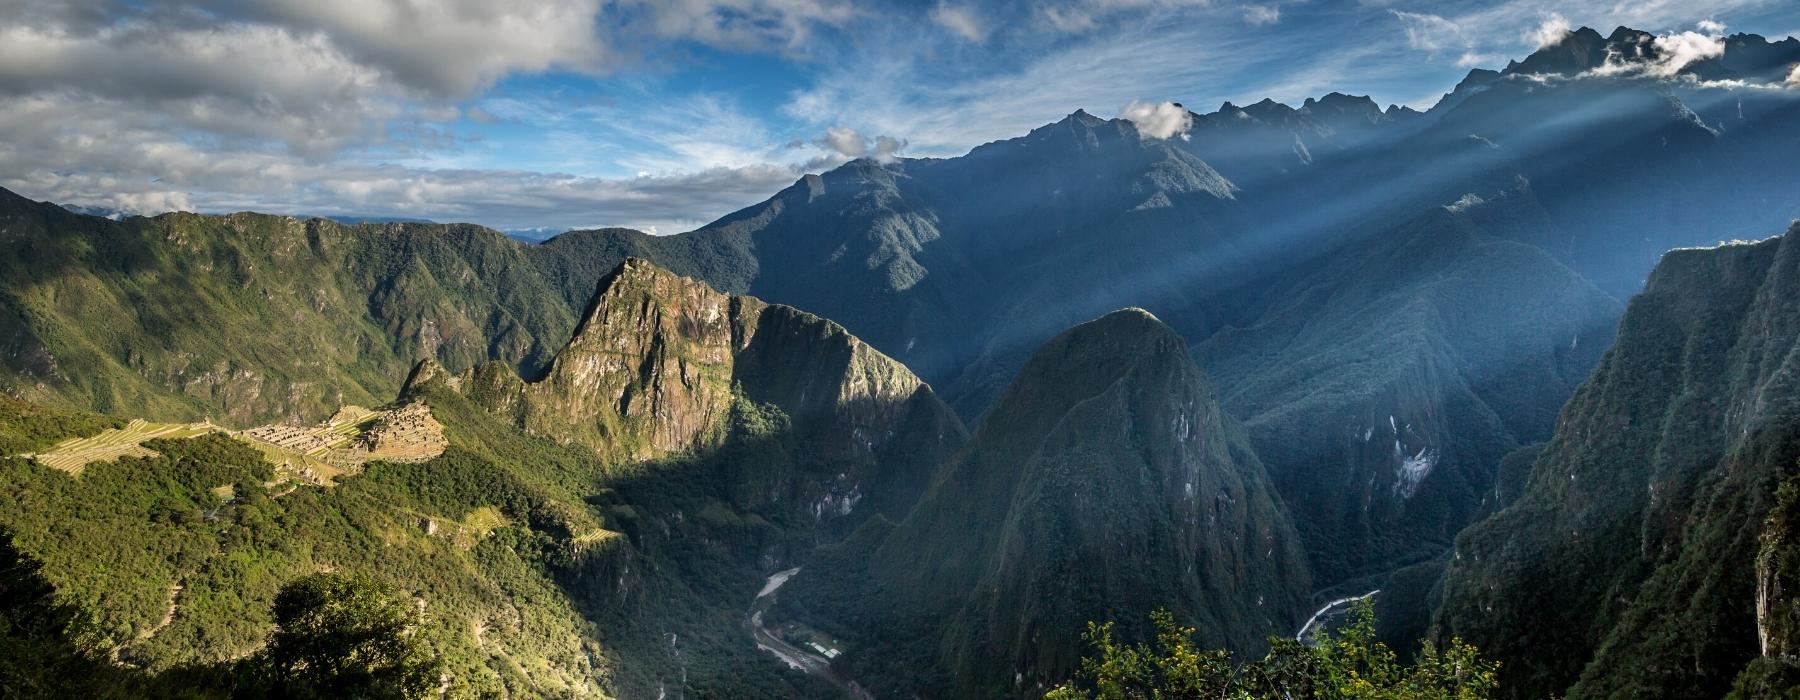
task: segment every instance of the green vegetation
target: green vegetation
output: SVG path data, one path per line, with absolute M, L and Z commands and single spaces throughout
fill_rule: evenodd
M 310 699 L 357 698 L 389 700 L 407 700 L 424 697 L 438 682 L 438 665 L 412 635 L 420 614 L 411 601 L 397 599 L 386 586 L 363 574 L 321 573 L 304 576 L 284 586 L 274 602 L 275 630 L 265 650 L 247 662 L 251 695 L 271 698 Z
M 1280 283 L 1255 321 L 1222 330 L 1195 344 L 1195 355 L 1218 387 L 1223 408 L 1242 420 L 1277 489 L 1295 509 L 1294 518 L 1319 583 L 1331 585 L 1436 559 L 1452 546 L 1455 534 L 1479 516 L 1505 456 L 1524 443 L 1548 438 L 1559 408 L 1607 347 L 1618 305 L 1542 250 L 1503 238 L 1508 228 L 1483 212 L 1507 207 L 1500 203 L 1457 213 L 1438 209 L 1402 219 L 1383 234 L 1320 259 Z M 1409 484 L 1400 477 L 1408 460 L 1423 470 L 1424 478 Z M 1527 198 L 1530 192 L 1512 192 L 1509 199 Z
M 1301 621 L 1311 588 L 1299 542 L 1239 428 L 1218 408 L 1180 338 L 1148 312 L 1122 310 L 1064 332 L 1037 352 L 965 449 L 949 460 L 917 508 L 897 525 L 875 520 L 843 547 L 826 550 L 785 586 L 773 613 L 816 628 L 845 642 L 844 673 L 885 696 L 1004 697 L 1066 678 L 1080 659 L 1080 622 L 1105 617 L 1139 620 L 1160 601 L 1182 601 L 1174 613 L 1197 624 L 1208 643 L 1251 652 L 1271 634 L 1288 632 Z
M 0 393 L 0 456 L 18 454 L 46 448 L 65 439 L 87 437 L 105 430 L 123 427 L 125 422 L 115 418 L 82 412 L 63 410 L 32 404 Z
M 396 598 L 388 587 L 365 576 L 316 574 L 288 583 L 277 598 L 275 613 L 278 628 L 265 651 L 241 660 L 183 666 L 153 673 L 118 665 L 100 650 L 85 646 L 70 636 L 71 629 L 80 623 L 81 611 L 56 599 L 54 586 L 42 576 L 40 564 L 16 548 L 11 533 L 0 528 L 0 686 L 10 698 L 159 698 L 205 700 L 277 698 L 356 698 L 410 700 L 425 697 L 436 685 L 436 665 L 410 636 L 418 615 L 410 603 Z
M 318 421 L 345 404 L 376 405 L 391 397 L 413 361 L 431 356 L 458 370 L 489 360 L 505 361 L 529 375 L 542 366 L 574 327 L 575 316 L 604 268 L 572 275 L 561 257 L 593 254 L 592 265 L 617 264 L 600 247 L 528 246 L 481 227 L 422 224 L 339 225 L 334 222 L 252 214 L 209 216 L 180 213 L 118 221 L 79 215 L 0 191 L 0 219 L 8 240 L 0 256 L 0 390 L 37 403 L 173 422 L 207 418 L 239 428 L 275 420 Z
M 768 566 L 805 556 L 817 543 L 834 540 L 870 513 L 905 511 L 933 466 L 964 437 L 953 415 L 898 364 L 873 353 L 831 323 L 782 307 L 766 307 L 755 317 L 768 322 L 749 343 L 716 405 L 720 438 L 649 461 L 604 458 L 588 446 L 531 434 L 457 390 L 458 382 L 434 362 L 420 363 L 401 400 L 424 402 L 443 425 L 449 445 L 440 456 L 420 462 L 375 462 L 327 487 L 277 482 L 265 454 L 224 434 L 147 441 L 147 453 L 88 464 L 79 478 L 24 457 L 0 457 L 0 524 L 17 532 L 20 549 L 43 561 L 43 575 L 72 613 L 69 638 L 102 659 L 157 676 L 269 656 L 285 680 L 313 662 L 281 661 L 285 584 L 323 570 L 368 575 L 398 587 L 405 604 L 422 603 L 422 614 L 406 622 L 408 644 L 440 663 L 448 697 L 684 694 L 693 697 L 772 697 L 829 693 L 826 682 L 790 670 L 752 645 L 743 618 Z M 632 333 L 630 325 L 592 329 L 580 342 L 605 345 L 607 333 Z M 644 384 L 680 383 L 680 361 L 672 362 Z M 42 443 L 94 426 L 34 429 Z M 313 679 L 315 690 L 329 696 L 330 679 Z
M 1476 648 L 1453 639 L 1443 650 L 1426 644 L 1410 665 L 1400 663 L 1395 652 L 1376 639 L 1373 605 L 1365 601 L 1358 604 L 1350 622 L 1313 646 L 1290 639 L 1271 639 L 1269 653 L 1262 658 L 1237 665 L 1228 651 L 1197 649 L 1192 640 L 1195 629 L 1181 626 L 1166 610 L 1151 614 L 1157 644 L 1131 644 L 1115 640 L 1114 623 L 1089 623 L 1084 637 L 1094 653 L 1083 659 L 1079 682 L 1061 685 L 1045 695 L 1045 700 L 1183 700 L 1304 698 L 1318 700 L 1484 700 L 1496 692 L 1498 664 L 1482 660 Z
M 1722 697 L 1761 653 L 1758 611 L 1759 561 L 1778 565 L 1783 555 L 1764 549 L 1778 490 L 1800 457 L 1800 389 L 1788 364 L 1800 337 L 1800 315 L 1792 301 L 1800 296 L 1800 236 L 1790 234 L 1762 243 L 1670 252 L 1621 320 L 1617 343 L 1566 407 L 1555 434 L 1538 455 L 1522 492 L 1511 505 L 1460 534 L 1435 618 L 1438 639 L 1460 635 L 1505 665 L 1504 695 L 1533 698 L 1564 692 L 1569 698 Z

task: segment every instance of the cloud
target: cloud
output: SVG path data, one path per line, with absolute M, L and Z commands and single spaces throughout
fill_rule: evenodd
M 882 162 L 889 162 L 895 159 L 900 151 L 907 145 L 907 141 L 884 135 L 871 139 L 853 129 L 841 127 L 835 127 L 826 130 L 824 135 L 814 140 L 815 144 L 824 148 L 839 160 L 850 160 L 867 157 Z
M 1727 29 L 1727 25 L 1712 19 L 1705 19 L 1697 23 L 1697 28 L 1703 32 L 1710 35 L 1723 35 Z
M 1658 59 L 1648 70 L 1649 74 L 1659 77 L 1672 77 L 1689 65 L 1697 61 L 1723 56 L 1725 45 L 1721 37 L 1687 31 L 1676 34 L 1659 36 L 1653 41 L 1658 53 Z
M 777 51 L 792 54 L 807 54 L 814 48 L 814 37 L 820 30 L 844 27 L 864 13 L 852 0 L 618 0 L 605 20 L 617 25 L 613 35 L 621 40 L 637 35 L 653 38 L 691 41 L 721 49 L 762 52 Z
M 1179 136 L 1185 139 L 1191 124 L 1192 114 L 1181 105 L 1171 102 L 1155 103 L 1133 100 L 1120 110 L 1120 117 L 1133 122 L 1141 136 L 1159 140 Z
M 1557 44 L 1564 40 L 1571 32 L 1572 28 L 1569 22 L 1563 15 L 1556 13 L 1550 13 L 1536 27 L 1526 33 L 1525 40 L 1537 49 L 1543 49 Z
M 1620 76 L 1639 75 L 1663 79 L 1676 77 L 1687 67 L 1695 62 L 1722 56 L 1725 50 L 1724 39 L 1719 36 L 1712 36 L 1690 31 L 1655 36 L 1649 44 L 1655 50 L 1644 56 L 1623 56 L 1616 54 L 1609 55 L 1603 65 L 1590 71 L 1591 76 Z
M 1272 5 L 1248 5 L 1243 8 L 1244 21 L 1251 26 L 1263 26 L 1277 23 L 1280 19 L 1280 8 Z
M 527 3 L 467 2 L 452 0 L 248 0 L 236 2 L 214 1 L 224 17 L 276 26 L 301 34 L 317 33 L 346 54 L 412 88 L 437 96 L 464 97 L 511 72 L 535 73 L 556 68 L 595 73 L 614 57 L 598 30 L 596 16 L 602 11 L 601 0 L 548 0 Z
M 933 22 L 959 36 L 970 41 L 979 43 L 985 40 L 986 32 L 982 24 L 968 8 L 950 5 L 940 1 L 928 14 Z
M 1787 75 L 1785 83 L 1788 87 L 1793 88 L 1800 89 L 1800 64 L 1796 64 Z
M 1498 64 L 1505 61 L 1506 57 L 1500 54 L 1482 53 L 1471 51 L 1465 51 L 1457 59 L 1456 66 L 1460 68 L 1471 68 Z
M 1461 28 L 1457 23 L 1435 14 L 1390 10 L 1391 14 L 1401 22 L 1409 46 L 1415 49 L 1435 52 L 1449 47 L 1461 45 L 1465 42 Z
M 401 216 L 480 223 L 497 228 L 624 226 L 668 232 L 688 230 L 762 198 L 797 179 L 803 171 L 794 165 L 758 164 L 616 178 L 493 168 L 436 168 L 351 160 L 314 161 L 243 144 L 201 146 L 181 140 L 144 115 L 106 109 L 93 97 L 32 96 L 0 101 L 0 144 L 0 185 L 34 198 L 149 214 L 173 210 L 216 212 L 247 210 L 293 214 Z

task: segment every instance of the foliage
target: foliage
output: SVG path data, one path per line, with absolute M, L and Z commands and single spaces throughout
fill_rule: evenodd
M 98 650 L 81 645 L 69 635 L 69 629 L 82 616 L 79 610 L 56 599 L 54 586 L 41 575 L 42 564 L 16 548 L 12 532 L 0 527 L 0 687 L 9 698 L 49 700 L 74 697 L 97 698 L 226 698 L 232 689 L 232 674 L 219 667 L 182 667 L 154 675 L 112 664 Z
M 1539 455 L 1517 501 L 1459 535 L 1434 623 L 1440 637 L 1460 635 L 1506 666 L 1504 695 L 1528 699 L 1563 693 L 1569 698 L 1720 697 L 1730 691 L 1738 674 L 1758 656 L 1758 561 L 1780 484 L 1800 456 L 1799 387 L 1785 366 L 1799 340 L 1800 238 L 1791 234 L 1760 243 L 1670 252 L 1621 320 L 1617 343 L 1565 408 L 1558 429 Z
M 309 574 L 285 585 L 275 599 L 273 612 L 276 629 L 267 646 L 249 665 L 258 696 L 277 698 L 362 698 L 399 700 L 422 697 L 436 686 L 440 666 L 414 634 L 420 614 L 411 601 L 396 597 L 390 587 L 365 574 L 335 573 Z
M 1230 652 L 1197 649 L 1191 640 L 1195 629 L 1181 626 L 1168 611 L 1153 612 L 1156 645 L 1116 641 L 1113 623 L 1090 623 L 1084 636 L 1094 653 L 1082 661 L 1081 682 L 1062 685 L 1045 695 L 1046 700 L 1177 700 L 1273 698 L 1331 700 L 1481 700 L 1495 695 L 1498 664 L 1483 660 L 1475 648 L 1455 639 L 1442 649 L 1425 644 L 1411 665 L 1400 664 L 1394 651 L 1376 639 L 1373 603 L 1360 601 L 1349 624 L 1312 646 L 1292 639 L 1271 639 L 1271 651 L 1261 659 L 1234 666 Z
M 61 410 L 29 403 L 0 393 L 0 456 L 23 453 L 47 447 L 69 438 L 90 436 L 109 428 L 124 426 L 124 421 L 115 418 L 82 412 Z

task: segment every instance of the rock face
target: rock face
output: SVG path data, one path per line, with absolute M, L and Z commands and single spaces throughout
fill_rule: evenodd
M 596 450 L 638 460 L 718 445 L 732 404 L 732 371 L 736 354 L 746 346 L 766 305 L 754 299 L 731 297 L 659 269 L 640 259 L 628 259 L 602 281 L 571 340 L 552 360 L 542 379 L 524 383 L 504 365 L 490 364 L 477 371 L 468 389 L 498 413 L 511 413 L 522 427 L 537 433 L 585 443 Z
M 457 382 L 458 389 L 488 411 L 531 432 L 584 446 L 617 463 L 707 455 L 758 431 L 787 431 L 802 438 L 817 457 L 852 464 L 871 463 L 901 442 L 910 450 L 920 441 L 952 448 L 964 439 L 960 424 L 916 375 L 827 320 L 784 306 L 767 304 L 752 297 L 732 296 L 632 257 L 602 279 L 573 337 L 551 362 L 542 377 L 527 381 L 499 362 L 474 368 Z M 928 480 L 932 448 L 903 460 L 911 474 L 845 474 L 853 483 L 859 475 L 891 480 L 907 504 Z M 866 491 L 868 484 L 845 483 L 844 493 L 831 496 L 832 508 L 846 512 L 845 494 Z M 442 370 L 426 364 L 414 374 L 428 379 Z
M 1757 600 L 1769 611 L 1780 608 L 1785 589 L 1759 557 L 1759 544 L 1780 480 L 1794 470 L 1800 449 L 1800 231 L 1769 241 L 1670 252 L 1622 318 L 1616 344 L 1565 408 L 1553 437 L 1537 460 L 1524 492 L 1514 504 L 1462 534 L 1448 572 L 1436 624 L 1442 635 L 1460 635 L 1504 663 L 1503 687 L 1519 698 L 1564 692 L 1570 697 L 1718 697 L 1730 688 L 1735 673 L 1771 643 L 1768 611 L 1759 627 Z
M 905 620 L 927 620 L 922 639 L 889 633 L 888 650 L 853 649 L 850 655 L 869 660 L 928 654 L 945 675 L 920 687 L 881 687 L 883 693 L 923 692 L 942 697 L 1035 696 L 1074 670 L 1084 649 L 1079 636 L 1087 620 L 1115 620 L 1128 635 L 1142 635 L 1150 611 L 1165 607 L 1198 628 L 1206 643 L 1253 651 L 1271 634 L 1290 633 L 1308 599 L 1311 584 L 1297 538 L 1240 429 L 1220 411 L 1179 336 L 1145 311 L 1130 308 L 1079 326 L 1053 339 L 1035 354 L 966 448 L 947 463 L 918 507 L 872 552 L 865 579 L 841 581 Z M 813 571 L 798 576 L 798 595 L 807 595 Z

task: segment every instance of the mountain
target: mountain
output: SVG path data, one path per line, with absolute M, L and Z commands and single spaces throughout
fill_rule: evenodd
M 1127 634 L 1140 635 L 1148 612 L 1167 607 L 1211 644 L 1254 651 L 1272 634 L 1290 633 L 1301 621 L 1311 588 L 1299 540 L 1239 427 L 1219 409 L 1180 337 L 1147 312 L 1129 308 L 1072 328 L 1039 348 L 964 450 L 948 461 L 917 508 L 895 526 L 876 521 L 840 553 L 850 561 L 808 565 L 782 594 L 796 618 L 848 641 L 849 675 L 880 696 L 1032 697 L 1075 670 L 1083 645 L 1079 636 L 1084 620 L 1118 620 Z M 918 660 L 897 674 L 891 659 Z
M 1222 406 L 1240 419 L 1307 542 L 1315 572 L 1323 581 L 1338 582 L 1435 558 L 1451 545 L 1457 532 L 1473 520 L 1492 489 L 1501 459 L 1523 444 L 1549 439 L 1557 407 L 1583 378 L 1610 341 L 1618 304 L 1543 251 L 1492 233 L 1510 226 L 1521 192 L 1428 212 L 1382 236 L 1294 272 L 1257 300 L 1255 323 L 1222 329 L 1194 346 L 1194 353 L 1216 382 Z
M 1800 227 L 1770 241 L 1670 251 L 1620 321 L 1617 343 L 1566 406 L 1518 501 L 1459 536 L 1436 621 L 1440 634 L 1462 636 L 1503 662 L 1504 686 L 1517 698 L 1566 692 L 1567 697 L 1720 697 L 1776 629 L 1758 611 L 1783 592 L 1759 587 L 1771 556 L 1782 556 L 1784 533 L 1767 525 L 1779 482 L 1795 473 L 1800 451 L 1800 389 L 1794 367 L 1800 336 Z
M 492 362 L 472 369 L 456 381 L 457 388 L 489 412 L 533 433 L 585 446 L 609 461 L 626 463 L 716 452 L 741 435 L 744 420 L 769 422 L 804 439 L 840 471 L 796 502 L 813 507 L 815 519 L 846 515 L 865 497 L 895 518 L 905 514 L 935 467 L 935 453 L 959 444 L 964 437 L 960 423 L 917 376 L 829 321 L 786 306 L 767 304 L 753 297 L 733 296 L 630 257 L 602 280 L 577 330 L 541 376 L 526 382 L 504 363 Z M 867 473 L 844 465 L 874 461 L 892 447 L 903 449 L 906 473 Z M 439 373 L 428 364 L 413 380 Z
M 745 614 L 796 626 L 752 631 L 803 639 L 845 654 L 823 665 L 885 694 L 1026 693 L 1071 669 L 1085 617 L 1115 617 L 1130 636 L 1148 607 L 1171 606 L 1214 644 L 1250 651 L 1314 602 L 1371 591 L 1402 638 L 1423 628 L 1439 571 L 1449 566 L 1437 628 L 1493 649 L 1522 693 L 1717 695 L 1754 655 L 1755 588 L 1779 610 L 1782 559 L 1754 548 L 1778 475 L 1778 396 L 1779 292 L 1774 244 L 1666 255 L 1666 250 L 1774 231 L 1798 216 L 1800 92 L 1775 88 L 1800 42 L 1734 34 L 1691 56 L 1644 32 L 1581 29 L 1500 70 L 1477 69 L 1424 113 L 1335 92 L 1291 107 L 1270 100 L 1193 116 L 1186 138 L 1156 139 L 1084 111 L 958 157 L 851 161 L 687 234 L 660 237 L 623 229 L 570 231 L 533 245 L 478 226 L 175 213 L 109 220 L 0 192 L 0 392 L 21 403 L 0 433 L 10 452 L 0 525 L 98 620 L 84 639 L 150 668 L 221 659 L 255 647 L 266 596 L 286 576 L 326 565 L 377 569 L 446 611 L 427 634 L 455 661 L 456 692 L 786 695 L 848 687 L 844 677 L 790 673 L 745 640 Z M 251 424 L 304 432 L 349 404 L 380 406 L 397 396 L 441 422 L 448 444 L 441 455 L 308 484 L 228 437 Z M 202 425 L 200 438 L 137 441 L 74 477 L 21 456 L 45 440 L 128 432 L 137 420 Z M 1733 594 L 1683 602 L 1677 594 L 1715 584 Z M 1672 652 L 1689 629 L 1732 630 Z M 1711 574 L 1694 557 L 1739 564 Z M 1556 590 L 1513 580 L 1523 570 Z
M 604 277 L 578 332 L 572 333 L 542 379 L 512 387 L 602 387 L 627 376 L 623 395 L 591 393 L 573 404 L 516 394 L 533 405 L 534 426 L 591 426 L 600 419 L 640 419 L 690 409 L 713 420 L 681 439 L 644 453 L 561 436 L 534 435 L 522 430 L 480 378 L 513 371 L 492 363 L 454 375 L 429 357 L 418 363 L 394 402 L 441 427 L 444 443 L 435 456 L 407 461 L 379 458 L 333 480 L 315 480 L 255 431 L 216 428 L 195 438 L 171 431 L 76 470 L 59 470 L 24 452 L 45 452 L 66 438 L 119 442 L 124 421 L 5 399 L 0 408 L 7 454 L 0 457 L 0 489 L 9 499 L 0 522 L 76 612 L 75 645 L 153 672 L 215 666 L 254 651 L 269 634 L 269 603 L 282 582 L 324 568 L 373 573 L 419 601 L 428 621 L 417 633 L 444 663 L 451 696 L 821 696 L 830 686 L 786 668 L 751 644 L 742 621 L 766 572 L 789 566 L 870 516 L 903 514 L 929 483 L 931 471 L 967 437 L 957 419 L 915 376 L 826 320 L 748 298 L 733 298 L 633 259 Z M 341 427 L 344 441 L 386 429 L 378 422 Z M 701 363 L 713 351 L 729 371 L 721 378 Z M 603 359 L 622 360 L 614 374 L 592 371 Z
M 82 216 L 0 191 L 0 279 L 3 385 L 7 392 L 35 401 L 168 420 L 208 417 L 243 426 L 282 418 L 310 424 L 348 403 L 375 405 L 392 396 L 416 358 L 429 355 L 459 370 L 488 359 L 503 359 L 531 372 L 547 360 L 574 326 L 576 308 L 566 299 L 592 291 L 564 294 L 562 280 L 538 271 L 546 254 L 479 227 L 405 224 L 343 226 L 333 222 L 251 214 L 208 216 L 180 213 L 118 221 Z

